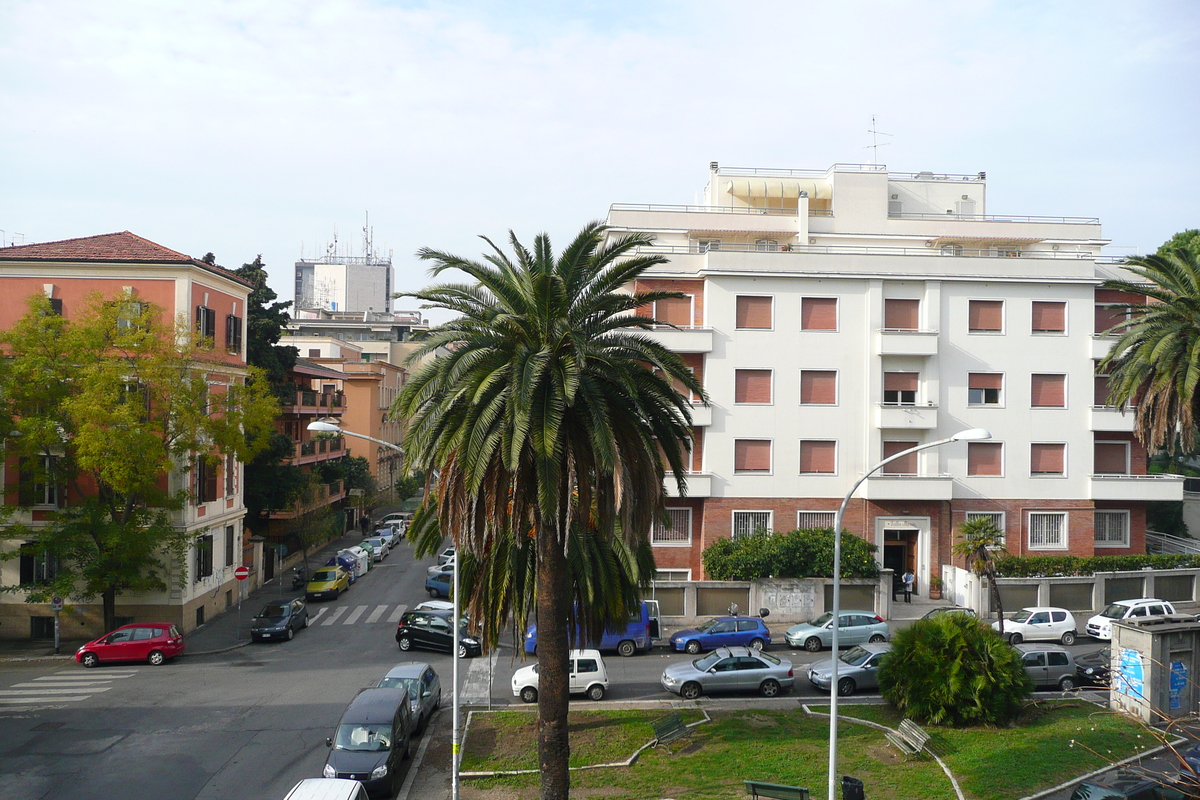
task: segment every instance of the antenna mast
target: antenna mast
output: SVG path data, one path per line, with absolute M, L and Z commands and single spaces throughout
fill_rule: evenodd
M 878 143 L 877 136 L 881 135 L 889 137 L 893 135 L 883 132 L 877 130 L 876 119 L 875 115 L 872 115 L 871 122 L 871 127 L 867 132 L 872 135 L 872 144 L 863 148 L 872 150 L 872 166 L 878 166 L 877 154 L 878 147 L 883 146 L 888 146 L 890 142 Z

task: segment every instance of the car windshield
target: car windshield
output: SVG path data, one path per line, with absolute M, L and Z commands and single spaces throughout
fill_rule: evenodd
M 1112 619 L 1122 619 L 1130 607 L 1123 604 L 1113 603 L 1108 606 L 1101 612 L 1100 616 Z
M 827 612 L 814 619 L 809 624 L 815 627 L 821 627 L 829 623 L 833 618 L 832 613 Z
M 387 676 L 380 681 L 379 688 L 403 688 L 407 690 L 410 698 L 414 698 L 418 697 L 419 679 L 410 677 L 393 677 Z
M 390 725 L 376 724 L 343 724 L 339 726 L 334 746 L 336 749 L 352 751 L 385 751 L 390 749 L 391 743 L 391 734 Z
M 713 652 L 693 662 L 693 667 L 703 672 L 708 670 L 725 656 L 715 652 Z
M 855 646 L 846 652 L 840 657 L 840 661 L 849 665 L 856 666 L 860 666 L 871 656 L 870 652 L 860 646 Z
M 762 650 L 758 650 L 756 654 L 758 658 L 776 666 L 780 665 L 782 662 L 776 657 Z
M 328 570 L 322 570 L 314 573 L 312 580 L 316 582 L 331 582 L 337 580 L 337 575 L 336 571 Z
M 1033 613 L 1028 609 L 1022 609 L 1013 616 L 1010 621 L 1018 623 L 1023 623 L 1029 620 Z
M 258 616 L 260 618 L 280 618 L 287 615 L 287 607 L 282 605 L 273 604 L 265 607 Z

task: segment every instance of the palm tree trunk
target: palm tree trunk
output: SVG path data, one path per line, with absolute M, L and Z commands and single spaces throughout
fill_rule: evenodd
M 569 699 L 569 634 L 565 622 L 569 614 L 566 605 L 569 601 L 568 570 L 563 549 L 550 526 L 539 526 L 537 537 L 538 558 L 537 575 L 537 596 L 539 684 L 538 699 L 538 755 L 540 767 L 542 800 L 567 800 L 570 788 L 569 767 L 570 753 L 568 723 Z
M 1004 634 L 1004 621 L 1002 603 L 1000 597 L 999 587 L 996 582 L 996 577 L 994 565 L 989 558 L 986 564 L 986 572 L 989 583 L 992 601 L 997 611 L 999 623 L 999 633 L 1003 638 Z

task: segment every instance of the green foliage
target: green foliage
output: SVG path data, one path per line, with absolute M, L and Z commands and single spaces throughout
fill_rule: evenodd
M 1183 515 L 1183 501 L 1151 501 L 1146 503 L 1147 528 L 1153 531 L 1174 536 L 1183 537 L 1189 537 L 1189 530 Z
M 1016 718 L 1033 687 L 1024 670 L 1019 653 L 983 622 L 967 614 L 943 614 L 927 620 L 920 620 L 894 634 L 890 652 L 880 665 L 878 676 L 882 697 L 902 715 L 933 725 L 1006 725 Z
M 397 479 L 394 485 L 396 498 L 402 501 L 412 497 L 421 495 L 425 485 L 425 475 L 424 471 L 416 470 Z
M 247 362 L 263 371 L 268 382 L 281 400 L 287 400 L 294 391 L 288 388 L 287 372 L 294 366 L 299 350 L 292 345 L 278 345 L 290 317 L 286 310 L 292 305 L 291 301 L 274 302 L 278 294 L 267 285 L 268 276 L 260 254 L 252 262 L 234 270 L 234 274 L 250 282 L 254 287 L 248 299 L 246 326 Z
M 1200 229 L 1188 229 L 1174 235 L 1157 249 L 1156 255 L 1163 256 L 1179 250 L 1185 251 L 1196 257 L 1200 257 Z
M 832 577 L 834 537 L 832 529 L 797 529 L 782 535 L 763 531 L 736 539 L 718 539 L 703 551 L 702 559 L 706 573 L 716 580 L 751 580 L 766 578 Z M 879 567 L 874 557 L 877 547 L 843 530 L 842 541 L 841 570 L 843 578 L 873 578 L 879 575 Z
M 1190 554 L 1131 554 L 1132 555 L 1086 557 L 1062 556 L 1005 557 L 996 560 L 996 572 L 998 577 L 1029 577 L 1088 576 L 1098 572 L 1133 571 L 1146 568 L 1161 569 L 1200 568 L 1200 555 Z
M 347 489 L 362 489 L 365 495 L 372 495 L 377 491 L 376 482 L 370 471 L 370 463 L 367 458 L 360 456 L 348 456 L 343 459 L 343 477 Z

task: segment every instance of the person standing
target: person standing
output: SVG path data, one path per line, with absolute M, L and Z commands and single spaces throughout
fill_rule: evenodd
M 359 524 L 362 532 L 365 537 L 369 527 L 370 520 L 368 515 L 365 514 L 360 517 Z
M 911 603 L 911 598 L 915 577 L 911 569 L 910 569 L 905 572 L 902 579 L 904 584 L 904 598 L 906 603 Z

